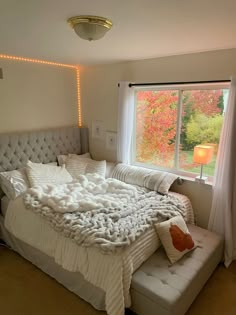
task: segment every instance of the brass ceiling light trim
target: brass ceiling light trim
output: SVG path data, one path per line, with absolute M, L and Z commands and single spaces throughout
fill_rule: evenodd
M 113 24 L 111 20 L 108 19 L 103 17 L 86 15 L 82 15 L 80 16 L 75 16 L 68 19 L 67 21 L 74 30 L 75 32 L 80 38 L 91 41 L 93 40 L 97 40 L 101 38 L 105 35 L 107 31 L 111 29 Z

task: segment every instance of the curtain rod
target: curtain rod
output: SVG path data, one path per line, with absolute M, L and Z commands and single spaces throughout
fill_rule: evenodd
M 180 82 L 174 82 L 156 83 L 129 83 L 129 87 L 142 86 L 155 86 L 172 85 L 176 85 L 193 84 L 201 84 L 218 83 L 224 83 L 231 82 L 231 80 L 213 80 L 211 81 L 198 81 Z

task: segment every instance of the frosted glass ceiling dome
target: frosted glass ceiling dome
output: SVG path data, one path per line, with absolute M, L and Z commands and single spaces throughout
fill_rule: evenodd
M 80 38 L 91 41 L 93 40 L 97 40 L 101 38 L 105 35 L 108 30 L 110 30 L 113 24 L 112 23 L 109 19 L 102 17 L 97 16 L 81 15 L 83 16 L 78 16 L 72 17 L 68 19 L 68 22 L 74 30 L 75 32 Z

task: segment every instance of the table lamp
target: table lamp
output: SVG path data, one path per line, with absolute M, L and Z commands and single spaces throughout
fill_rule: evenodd
M 195 178 L 196 181 L 200 183 L 205 183 L 205 182 L 207 179 L 207 177 L 202 176 L 203 174 L 203 165 L 205 165 L 209 163 L 212 159 L 213 155 L 213 147 L 208 145 L 198 145 L 194 147 L 194 149 L 193 162 L 196 163 L 201 164 L 201 168 L 200 175 Z

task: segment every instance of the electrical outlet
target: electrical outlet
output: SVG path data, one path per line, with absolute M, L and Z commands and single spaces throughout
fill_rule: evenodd
M 116 150 L 117 144 L 117 134 L 114 132 L 106 132 L 106 149 L 109 150 Z

